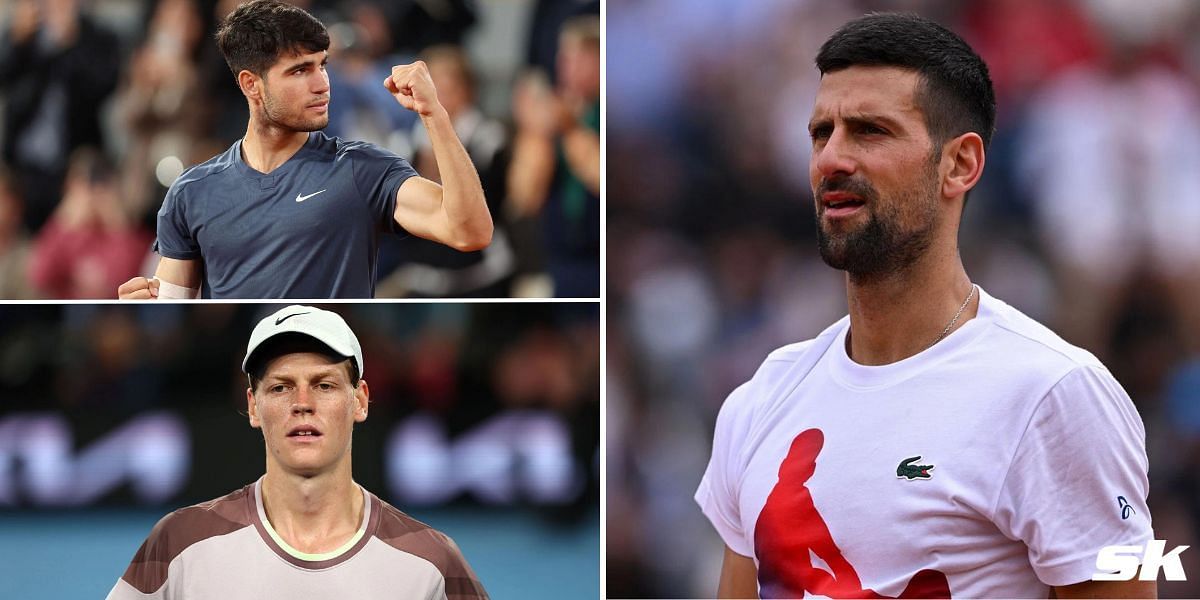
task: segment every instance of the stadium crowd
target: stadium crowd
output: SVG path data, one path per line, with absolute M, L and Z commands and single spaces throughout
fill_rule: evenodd
M 723 544 L 691 499 L 707 463 L 717 411 L 728 393 L 750 376 L 771 349 L 813 336 L 846 313 L 843 276 L 822 263 L 817 252 L 808 168 L 810 145 L 807 124 L 819 79 L 813 60 L 819 44 L 842 23 L 871 10 L 911 11 L 936 19 L 963 35 L 988 63 L 998 96 L 998 126 L 982 181 L 967 203 L 960 243 L 966 270 L 979 285 L 1101 358 L 1133 398 L 1146 424 L 1154 529 L 1170 548 L 1195 542 L 1200 533 L 1200 49 L 1200 4 L 1177 0 L 1140 3 L 1070 0 L 904 0 L 719 2 L 612 0 L 607 5 L 608 142 L 607 217 L 607 592 L 614 597 L 706 597 L 715 594 Z M 1161 596 L 1200 596 L 1200 553 L 1182 554 L 1191 582 L 1158 582 Z
M 416 237 L 385 237 L 380 254 L 378 296 L 599 297 L 600 156 L 563 151 L 583 129 L 598 148 L 600 101 L 600 0 L 393 2 L 382 0 L 295 0 L 327 25 L 330 35 L 330 135 L 376 143 L 408 159 L 423 177 L 438 179 L 427 136 L 414 114 L 401 108 L 381 84 L 392 66 L 423 59 L 428 63 L 440 98 L 479 171 L 497 229 L 492 246 L 479 252 L 461 254 Z M 247 106 L 212 38 L 218 23 L 240 0 L 12 0 L 0 12 L 0 298 L 115 298 L 118 284 L 149 269 L 156 214 L 168 187 L 185 169 L 217 155 L 245 133 Z

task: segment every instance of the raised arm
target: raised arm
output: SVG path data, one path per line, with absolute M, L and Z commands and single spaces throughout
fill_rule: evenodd
M 429 136 L 442 185 L 421 177 L 411 177 L 400 186 L 396 196 L 395 221 L 411 234 L 439 242 L 462 251 L 478 250 L 487 246 L 492 239 L 493 225 L 478 175 L 467 152 L 458 138 L 448 113 L 439 101 L 425 62 L 418 61 L 412 64 L 393 67 L 391 76 L 384 81 L 385 86 L 403 107 L 418 113 Z

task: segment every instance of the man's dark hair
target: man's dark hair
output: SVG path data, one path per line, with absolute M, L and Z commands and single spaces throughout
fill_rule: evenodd
M 216 33 L 217 43 L 229 67 L 236 78 L 239 71 L 246 70 L 262 77 L 281 55 L 321 52 L 329 48 L 330 38 L 324 25 L 309 13 L 300 8 L 275 0 L 254 0 L 238 6 L 223 22 Z
M 981 136 L 985 149 L 990 143 L 995 125 L 995 94 L 986 64 L 960 36 L 935 22 L 913 14 L 872 13 L 846 23 L 822 45 L 816 59 L 816 64 L 822 75 L 854 66 L 893 66 L 917 71 L 920 78 L 915 100 L 923 115 L 930 135 L 937 147 L 962 133 L 975 132 Z
M 251 389 L 256 392 L 261 381 L 265 377 L 267 367 L 271 360 L 285 354 L 310 352 L 324 355 L 331 360 L 344 363 L 352 386 L 357 386 L 360 378 L 360 370 L 353 357 L 345 357 L 333 351 L 330 347 L 310 336 L 300 333 L 290 332 L 277 335 L 267 340 L 257 347 L 247 363 L 247 372 Z

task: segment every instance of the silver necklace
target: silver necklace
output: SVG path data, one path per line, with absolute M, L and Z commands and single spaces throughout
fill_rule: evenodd
M 972 288 L 969 294 L 960 307 L 950 322 L 941 333 L 926 349 L 931 347 L 939 342 L 946 337 L 956 323 L 967 306 L 976 293 L 977 288 L 976 284 L 972 284 Z

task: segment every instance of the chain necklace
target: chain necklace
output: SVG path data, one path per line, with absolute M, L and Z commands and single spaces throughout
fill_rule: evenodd
M 931 347 L 939 342 L 946 337 L 956 323 L 975 294 L 978 288 L 975 284 L 972 284 L 972 288 L 969 294 L 960 307 L 950 322 L 941 333 L 926 349 L 927 350 Z

